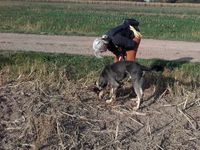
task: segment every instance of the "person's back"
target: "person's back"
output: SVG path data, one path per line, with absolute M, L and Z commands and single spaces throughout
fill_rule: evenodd
M 106 43 L 106 48 L 105 47 L 104 47 L 101 49 L 96 49 L 94 50 L 98 52 L 98 54 L 102 52 L 106 51 L 106 49 L 107 48 L 110 51 L 115 55 L 114 62 L 120 61 L 122 56 L 123 58 L 125 54 L 126 56 L 126 60 L 131 61 L 135 61 L 137 50 L 140 43 L 141 38 L 141 34 L 139 32 L 139 23 L 137 20 L 133 19 L 125 19 L 122 24 L 118 26 L 113 28 L 106 33 L 106 37 L 105 35 L 95 43 Z M 93 46 L 94 48 L 94 44 L 93 42 Z

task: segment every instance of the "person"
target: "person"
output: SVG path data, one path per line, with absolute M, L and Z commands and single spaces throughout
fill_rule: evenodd
M 114 55 L 114 62 L 117 62 L 123 60 L 125 55 L 127 61 L 135 61 L 137 52 L 141 39 L 142 36 L 139 29 L 139 22 L 135 19 L 125 19 L 119 26 L 115 27 L 110 30 L 104 35 L 100 38 L 96 38 L 93 43 L 93 48 L 95 56 L 99 58 L 102 58 L 101 53 L 106 52 L 107 50 L 111 51 Z

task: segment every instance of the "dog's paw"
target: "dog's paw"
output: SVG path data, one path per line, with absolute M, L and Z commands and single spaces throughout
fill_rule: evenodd
M 137 98 L 133 98 L 129 100 L 132 100 L 130 101 L 136 102 L 139 100 Z
M 106 100 L 106 103 L 109 104 L 113 101 L 112 97 L 111 99 Z
M 103 99 L 104 92 L 102 91 L 100 91 L 98 95 L 99 99 Z
M 100 100 L 103 100 L 103 96 L 98 96 L 99 101 Z
M 133 98 L 130 100 L 134 102 L 134 104 L 133 109 L 136 110 L 138 110 L 140 106 L 140 104 L 137 98 Z

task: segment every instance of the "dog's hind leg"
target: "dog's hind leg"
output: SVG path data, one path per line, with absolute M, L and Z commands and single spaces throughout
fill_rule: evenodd
M 114 89 L 112 88 L 111 87 L 109 97 L 112 97 L 114 92 Z
M 140 104 L 142 99 L 143 99 L 143 91 L 142 86 L 143 82 L 143 78 L 138 78 L 136 79 L 135 79 L 133 83 L 133 87 L 137 96 L 137 104 L 136 109 L 139 109 Z
M 141 77 L 139 81 L 138 82 L 139 87 L 142 98 L 143 98 L 144 93 L 143 88 L 144 81 L 144 77 Z

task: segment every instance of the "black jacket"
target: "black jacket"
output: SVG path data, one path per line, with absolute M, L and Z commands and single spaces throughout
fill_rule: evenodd
M 133 42 L 134 34 L 129 28 L 129 25 L 131 25 L 133 26 L 139 31 L 138 25 L 139 27 L 139 22 L 133 19 L 127 19 L 125 20 L 124 20 L 123 24 L 120 25 L 114 28 L 113 28 L 107 32 L 108 37 L 109 39 L 108 50 L 109 50 L 117 56 L 119 56 L 123 53 L 122 52 L 134 49 L 137 45 L 137 44 L 134 40 Z

